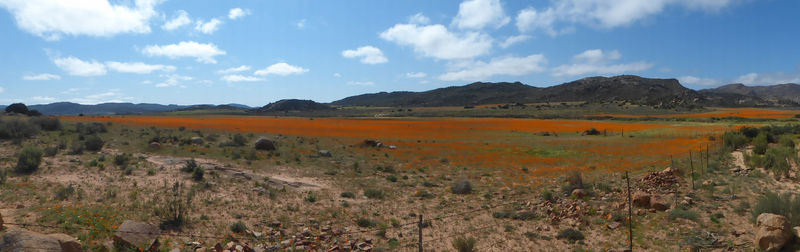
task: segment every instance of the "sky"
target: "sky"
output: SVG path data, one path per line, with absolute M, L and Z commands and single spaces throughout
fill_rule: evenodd
M 540 87 L 555 85 L 586 77 L 631 74 L 655 78 L 675 78 L 689 88 L 700 89 L 735 83 L 758 85 L 800 82 L 800 18 L 800 0 L 542 0 L 520 1 L 497 0 L 427 1 L 350 0 L 346 1 L 167 0 L 0 0 L 0 104 L 19 102 L 38 104 L 65 101 L 87 104 L 118 102 L 176 104 L 217 104 L 236 103 L 259 107 L 276 100 L 294 98 L 328 102 L 359 94 L 386 91 L 421 91 L 476 82 L 519 82 Z

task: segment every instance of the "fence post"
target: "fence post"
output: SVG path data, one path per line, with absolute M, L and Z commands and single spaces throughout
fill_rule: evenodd
M 630 181 L 628 171 L 626 171 L 625 174 L 626 181 L 627 187 L 628 200 L 629 226 L 629 251 L 633 251 L 632 248 L 633 247 L 632 240 L 632 235 L 633 237 L 632 230 L 632 202 L 630 185 Z
M 419 252 L 423 252 L 423 241 L 422 243 L 423 237 L 422 229 L 423 227 L 423 218 L 422 214 L 419 215 L 418 230 L 418 242 Z

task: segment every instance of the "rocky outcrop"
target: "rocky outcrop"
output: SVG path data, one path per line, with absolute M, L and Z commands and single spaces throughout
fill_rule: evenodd
M 766 251 L 779 251 L 789 242 L 793 239 L 793 234 L 788 219 L 784 216 L 768 213 L 762 213 L 757 217 L 756 228 L 755 246 Z
M 83 250 L 82 246 L 79 241 L 75 238 L 65 234 L 58 233 L 56 234 L 49 234 L 48 236 L 58 241 L 61 247 L 61 251 L 64 252 L 82 252 Z
M 256 141 L 255 145 L 255 149 L 258 150 L 275 150 L 276 148 L 274 142 L 268 139 L 264 138 L 260 138 Z
M 160 229 L 156 226 L 148 223 L 126 220 L 120 226 L 114 235 L 113 239 L 116 244 L 125 247 L 130 247 L 139 248 L 145 250 L 151 250 L 158 247 L 159 245 L 158 237 L 160 233 Z
M 192 144 L 201 145 L 205 142 L 204 141 L 201 137 L 193 137 L 189 139 Z
M 0 251 L 7 252 L 43 251 L 79 252 L 83 251 L 80 244 L 73 238 L 64 234 L 55 234 L 47 235 L 22 229 L 14 229 L 8 231 L 1 236 L 0 237 Z
M 641 191 L 638 191 L 634 193 L 632 197 L 634 205 L 640 207 L 645 207 L 645 208 L 650 206 L 650 195 L 646 193 Z

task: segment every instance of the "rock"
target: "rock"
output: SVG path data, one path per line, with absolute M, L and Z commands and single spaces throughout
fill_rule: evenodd
M 671 168 L 673 167 L 669 167 L 665 168 L 662 172 L 664 174 L 669 174 L 674 175 L 677 171 L 678 170 Z
M 245 172 L 237 172 L 232 175 L 235 177 L 240 177 L 244 178 L 248 180 L 251 180 L 252 178 L 253 177 Z
M 388 148 L 393 150 L 398 148 L 394 145 L 389 145 Z
M 650 195 L 646 193 L 641 191 L 637 191 L 632 195 L 633 204 L 640 207 L 649 207 L 650 205 Z
M 259 138 L 256 142 L 255 145 L 255 149 L 258 150 L 275 150 L 276 148 L 274 142 L 268 139 L 263 138 Z
M 451 189 L 452 189 L 453 193 L 458 194 L 468 194 L 472 192 L 472 188 L 471 183 L 467 180 L 462 180 L 453 185 Z
M 4 230 L 3 229 L 3 226 L 4 222 L 2 217 L 2 213 L 0 213 L 0 231 Z
M 702 182 L 702 185 L 705 186 L 713 186 L 716 184 L 711 180 L 706 180 Z
M 669 207 L 670 205 L 668 201 L 662 197 L 655 196 L 650 198 L 650 207 L 655 210 L 660 211 L 665 211 L 670 208 Z
M 160 229 L 156 226 L 149 223 L 125 220 L 115 233 L 113 237 L 114 242 L 119 245 L 138 248 L 146 250 L 156 248 L 159 246 L 158 237 L 160 233 Z
M 331 155 L 330 151 L 326 150 L 319 150 L 318 153 L 319 156 L 322 157 L 332 157 L 332 153 Z
M 77 239 L 68 235 L 60 233 L 55 233 L 57 234 L 49 234 L 48 236 L 58 241 L 61 247 L 61 251 L 64 252 L 82 252 L 83 250 L 82 245 L 77 240 Z
M 192 144 L 201 145 L 205 142 L 204 141 L 201 137 L 192 137 L 191 136 L 190 141 Z
M 377 140 L 367 139 L 362 142 L 362 146 L 367 147 L 378 147 L 382 146 L 382 143 L 379 141 Z
M 621 223 L 619 222 L 613 222 L 607 225 L 609 229 L 616 229 L 621 226 Z
M 157 150 L 161 149 L 161 144 L 157 142 L 152 142 L 149 144 L 149 148 L 153 150 Z
M 756 230 L 755 246 L 762 250 L 771 251 L 778 251 L 786 245 L 794 236 L 787 218 L 783 216 L 769 213 L 762 213 L 757 217 Z
M 62 248 L 58 240 L 52 237 L 42 234 L 22 229 L 15 229 L 5 232 L 0 238 L 0 251 L 7 252 L 43 251 L 61 251 Z
M 582 198 L 586 196 L 586 191 L 583 189 L 575 189 L 571 192 L 571 196 L 575 198 Z

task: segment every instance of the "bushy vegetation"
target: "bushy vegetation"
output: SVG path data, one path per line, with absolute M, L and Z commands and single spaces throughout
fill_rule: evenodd
M 762 160 L 764 168 L 775 172 L 776 176 L 788 176 L 789 171 L 791 167 L 789 162 L 797 163 L 798 158 L 797 151 L 793 148 L 782 146 L 777 146 L 775 147 L 771 147 L 767 149 L 764 156 Z
M 11 119 L 9 120 L 0 120 L 0 140 L 14 140 L 20 142 L 22 139 L 29 138 L 39 133 L 39 128 L 35 125 L 26 120 L 18 119 Z
M 570 227 L 559 232 L 556 237 L 558 239 L 565 239 L 569 241 L 574 243 L 574 242 L 585 239 L 584 235 L 579 231 Z
M 467 180 L 464 180 L 457 182 L 453 185 L 451 189 L 452 189 L 453 193 L 458 194 L 468 194 L 472 192 L 472 187 L 471 183 Z
M 356 224 L 360 227 L 364 228 L 368 228 L 377 226 L 377 223 L 374 221 L 370 219 L 366 218 L 359 218 Z
M 760 132 L 753 140 L 753 152 L 757 154 L 762 155 L 766 153 L 768 145 L 768 138 L 767 133 L 763 132 Z
M 238 221 L 231 225 L 230 230 L 234 233 L 243 233 L 247 231 L 248 229 L 248 228 L 245 223 L 242 222 L 242 221 Z
M 566 178 L 566 182 L 564 186 L 562 186 L 561 190 L 563 194 L 568 196 L 576 189 L 582 189 L 584 188 L 582 176 L 581 172 L 576 170 L 573 170 L 568 173 Z
M 385 195 L 384 192 L 378 189 L 366 189 L 364 192 L 364 196 L 365 196 L 370 199 L 384 199 Z
M 52 117 L 34 117 L 29 119 L 29 120 L 32 124 L 36 125 L 41 129 L 47 131 L 54 131 L 61 130 L 62 126 L 60 121 L 58 118 Z
M 176 181 L 172 186 L 168 186 L 165 181 L 165 185 L 161 193 L 162 198 L 158 198 L 155 204 L 155 215 L 162 219 L 161 226 L 162 229 L 180 229 L 186 225 L 190 219 L 190 214 L 192 207 L 192 203 L 194 196 L 194 191 L 185 189 L 182 183 Z
M 697 221 L 698 217 L 698 213 L 697 212 L 687 208 L 683 206 L 678 206 L 670 211 L 669 214 L 669 218 L 672 220 L 678 219 L 680 218 L 695 221 Z
M 743 133 L 739 132 L 727 132 L 723 137 L 725 146 L 727 146 L 733 149 L 738 149 L 745 146 L 749 141 L 749 140 Z
M 18 156 L 18 160 L 15 171 L 19 173 L 23 173 L 26 174 L 35 172 L 39 167 L 42 160 L 42 151 L 35 147 L 29 146 L 22 149 Z
M 472 252 L 477 251 L 476 245 L 477 243 L 476 239 L 472 237 L 457 237 L 452 241 L 452 245 L 455 250 L 459 252 Z
M 86 137 L 84 142 L 84 146 L 85 150 L 92 151 L 100 151 L 105 143 L 98 135 L 94 134 L 93 134 Z
M 754 223 L 759 214 L 770 213 L 785 216 L 789 221 L 792 227 L 800 225 L 800 197 L 794 194 L 789 193 L 779 194 L 771 192 L 767 192 L 758 198 L 752 212 L 752 220 Z

